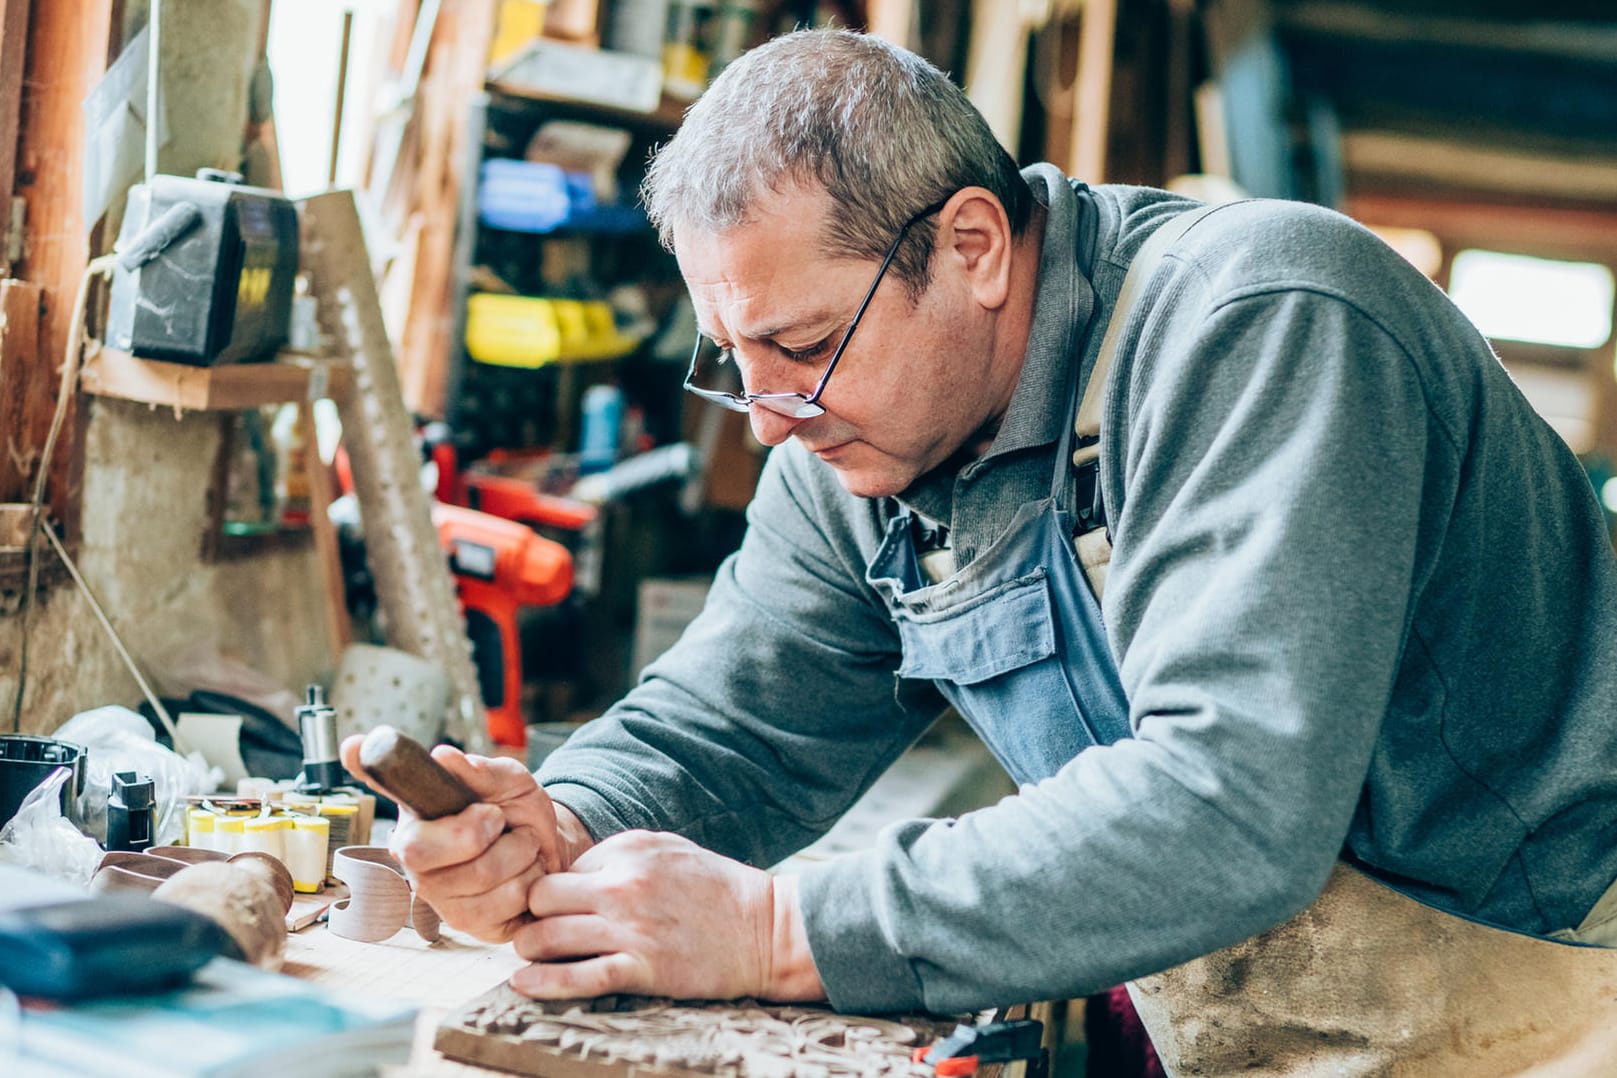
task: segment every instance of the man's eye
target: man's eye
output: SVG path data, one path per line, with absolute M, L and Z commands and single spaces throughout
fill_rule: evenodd
M 784 357 L 794 361 L 804 361 L 813 359 L 823 354 L 831 339 L 827 338 L 803 350 L 796 350 L 781 346 L 777 346 Z

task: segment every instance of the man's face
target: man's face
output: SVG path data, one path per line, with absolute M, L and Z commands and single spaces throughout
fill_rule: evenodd
M 904 282 L 890 269 L 875 293 L 819 401 L 826 414 L 795 420 L 755 405 L 749 411 L 754 434 L 771 447 L 794 436 L 832 468 L 849 493 L 869 497 L 898 494 L 960 447 L 990 416 L 982 385 L 990 360 L 992 320 L 951 271 L 950 259 L 934 257 L 933 281 L 918 303 L 911 304 Z M 747 392 L 811 394 L 878 270 L 881 260 L 830 257 L 822 250 L 821 227 L 834 208 L 824 190 L 796 188 L 755 205 L 749 222 L 719 234 L 681 233 L 676 242 L 677 259 L 694 304 L 701 332 L 734 354 Z M 697 381 L 712 384 L 713 370 L 697 371 Z

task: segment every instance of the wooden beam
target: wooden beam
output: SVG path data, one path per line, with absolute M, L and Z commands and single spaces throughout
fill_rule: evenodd
M 1617 261 L 1617 208 L 1562 208 L 1518 204 L 1489 200 L 1451 200 L 1386 193 L 1350 192 L 1344 208 L 1349 215 L 1367 224 L 1426 229 L 1441 238 L 1447 247 L 1479 246 L 1494 250 L 1550 257 Z
M 1462 141 L 1463 136 L 1363 129 L 1349 132 L 1342 139 L 1343 162 L 1350 182 L 1398 185 L 1427 190 L 1448 188 L 1503 196 L 1529 191 L 1537 201 L 1588 201 L 1617 202 L 1617 156 L 1609 152 L 1575 151 L 1554 152 L 1526 150 Z
M 323 607 L 332 654 L 340 655 L 352 641 L 351 623 L 346 600 L 345 576 L 342 569 L 338 537 L 329 512 L 334 496 L 330 472 L 320 453 L 313 403 L 306 399 L 299 404 L 300 418 L 304 433 L 304 465 L 309 479 L 310 497 L 310 521 L 323 578 Z
M 476 184 L 477 175 L 463 175 L 464 141 L 471 97 L 484 87 L 487 56 L 495 28 L 495 6 L 485 0 L 442 0 L 426 71 L 418 97 L 415 116 L 416 162 L 413 215 L 419 214 L 421 225 L 410 290 L 410 302 L 398 350 L 398 370 L 408 406 L 420 414 L 444 416 L 450 350 L 462 346 L 450 338 L 455 236 L 462 186 Z
M 968 95 L 1002 145 L 1015 157 L 1018 153 L 1022 122 L 1022 105 L 1027 46 L 1027 27 L 1018 4 L 1003 3 L 999 0 L 972 0 L 971 31 L 966 76 L 966 88 Z
M 1449 48 L 1464 47 L 1606 61 L 1617 51 L 1617 27 L 1593 7 L 1577 19 L 1551 10 L 1533 10 L 1533 5 L 1522 5 L 1521 17 L 1491 18 L 1484 14 L 1447 15 L 1398 12 L 1398 4 L 1351 2 L 1343 0 L 1307 0 L 1276 6 L 1276 20 L 1287 30 L 1304 31 L 1330 38 L 1347 38 L 1400 44 L 1417 43 Z
M 138 358 L 115 349 L 101 348 L 88 358 L 83 368 L 82 382 L 85 392 L 170 407 L 177 411 L 242 409 L 286 402 L 335 397 L 347 392 L 352 374 L 344 363 L 308 359 L 289 354 L 280 362 L 234 363 L 205 367 Z
M 917 7 L 915 0 L 870 0 L 868 5 L 867 32 L 904 48 L 914 49 Z
M 44 443 L 54 398 L 46 384 L 46 364 L 39 362 L 39 318 L 42 299 L 40 289 L 31 283 L 10 279 L 0 281 L 0 385 L 5 391 L 0 393 L 0 502 L 28 501 L 37 457 Z
M 70 337 L 73 299 L 91 251 L 90 230 L 95 223 L 84 221 L 80 184 L 62 180 L 83 175 L 86 138 L 82 102 L 104 73 L 114 32 L 114 0 L 81 0 L 75 3 L 46 2 L 31 7 L 16 172 L 16 194 L 28 201 L 23 258 L 13 271 L 40 288 L 43 303 L 36 361 L 6 371 L 0 383 L 0 399 L 9 400 L 23 392 L 23 417 L 31 434 L 31 446 L 41 447 L 55 401 L 60 363 Z M 70 494 L 82 466 L 76 417 L 70 414 L 52 463 L 47 496 L 57 518 L 76 530 L 77 506 Z M 17 496 L 17 490 L 0 486 L 0 499 Z
M 22 83 L 28 39 L 28 23 L 31 0 L 0 0 L 0 212 L 0 227 L 5 224 L 14 187 L 17 145 L 21 115 Z M 0 271 L 5 268 L 5 255 L 0 251 Z
M 1072 157 L 1067 170 L 1069 175 L 1091 184 L 1105 183 L 1118 7 L 1117 0 L 1086 0 L 1083 8 L 1073 114 Z

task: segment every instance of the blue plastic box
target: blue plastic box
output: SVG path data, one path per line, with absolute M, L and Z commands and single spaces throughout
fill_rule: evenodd
M 480 169 L 479 210 L 480 222 L 489 227 L 521 232 L 544 233 L 562 229 L 592 232 L 626 232 L 650 227 L 642 210 L 635 206 L 597 203 L 589 176 L 564 170 L 553 164 L 507 159 L 485 160 Z

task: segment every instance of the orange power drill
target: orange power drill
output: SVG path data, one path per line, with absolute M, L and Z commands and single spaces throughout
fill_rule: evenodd
M 561 602 L 573 587 L 573 558 L 565 546 L 540 536 L 523 524 L 464 507 L 433 503 L 432 516 L 441 544 L 448 554 L 465 615 L 486 708 L 490 735 L 498 744 L 521 748 L 526 744 L 525 722 L 521 707 L 522 663 L 516 615 L 522 606 L 548 606 Z

